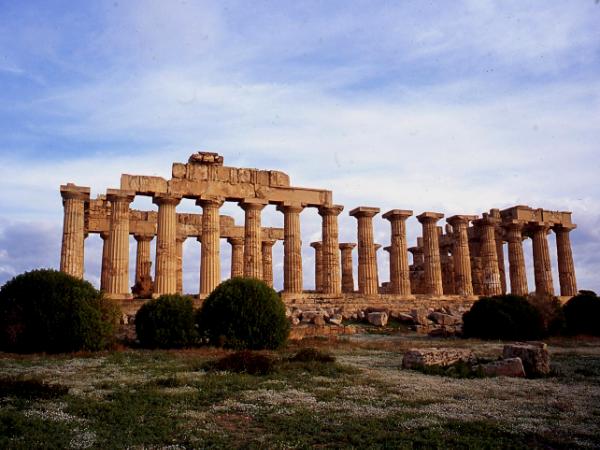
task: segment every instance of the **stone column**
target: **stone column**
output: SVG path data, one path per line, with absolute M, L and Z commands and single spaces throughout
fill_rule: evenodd
M 183 294 L 183 245 L 188 236 L 178 234 L 176 238 L 176 245 L 177 265 L 176 274 L 177 280 L 176 284 L 177 294 Z
M 230 276 L 231 278 L 238 277 L 243 277 L 244 265 L 244 239 L 240 237 L 230 237 L 226 240 L 231 246 L 231 269 Z
M 570 239 L 570 231 L 576 228 L 576 225 L 564 226 L 566 225 L 556 225 L 554 229 L 556 236 L 557 253 L 559 274 L 560 290 L 561 296 L 573 296 L 577 294 L 577 286 Z
M 266 205 L 266 201 L 260 199 L 250 198 L 239 203 L 240 207 L 245 211 L 245 227 L 244 250 L 244 277 L 262 279 L 262 275 L 261 248 L 262 244 L 261 227 L 261 212 Z
M 354 292 L 353 266 L 352 251 L 357 245 L 353 243 L 340 243 L 339 246 L 341 253 L 342 292 L 346 293 L 350 293 Z
M 182 198 L 168 194 L 160 194 L 153 197 L 153 203 L 158 204 L 157 227 L 156 258 L 155 274 L 154 293 L 158 295 L 167 294 L 173 294 L 177 292 L 177 251 L 176 247 L 177 225 L 176 207 Z
M 303 206 L 296 204 L 285 204 L 278 205 L 277 210 L 283 212 L 284 216 L 284 293 L 301 293 L 303 289 L 302 260 L 301 245 L 300 218 L 300 212 L 303 210 Z
M 102 291 L 106 291 L 107 287 L 108 276 L 109 250 L 109 232 L 101 232 L 100 236 L 103 241 L 102 256 L 101 276 L 100 287 Z
M 453 228 L 453 233 L 454 237 L 453 242 L 452 256 L 454 261 L 454 272 L 455 290 L 458 295 L 465 296 L 471 296 L 474 294 L 472 282 L 471 264 L 469 247 L 468 232 L 469 221 L 476 219 L 476 216 L 455 215 L 446 220 Z
M 381 285 L 379 277 L 378 266 L 378 260 L 377 253 L 380 248 L 381 250 L 382 245 L 380 244 L 374 244 L 375 264 L 375 276 L 377 285 L 378 293 Z
M 219 284 L 221 280 L 220 255 L 220 224 L 219 209 L 223 203 L 223 199 L 214 197 L 210 198 L 202 198 L 197 200 L 196 204 L 202 207 L 201 261 L 200 268 L 200 294 L 204 296 L 210 294 Z
M 364 295 L 374 295 L 378 293 L 377 274 L 377 264 L 376 260 L 372 218 L 381 211 L 379 208 L 367 207 L 358 207 L 349 212 L 349 215 L 355 217 L 358 223 L 358 282 L 359 292 Z
M 110 297 L 115 299 L 124 298 L 131 298 L 129 283 L 129 204 L 133 201 L 135 194 L 133 191 L 128 191 L 116 189 L 107 189 L 107 199 L 111 204 L 111 211 L 109 237 L 108 268 L 108 277 L 106 293 Z
M 414 211 L 408 210 L 393 209 L 384 214 L 383 218 L 389 220 L 391 225 L 391 244 L 389 253 L 390 255 L 390 285 L 389 292 L 393 294 L 410 295 L 411 291 L 409 273 L 408 254 L 406 236 L 406 219 L 412 215 Z
M 489 215 L 485 212 L 482 218 L 475 221 L 480 230 L 480 255 L 482 264 L 483 276 L 483 295 L 489 296 L 502 294 L 495 236 L 495 227 L 498 222 L 498 219 Z
M 506 294 L 507 292 L 506 274 L 504 256 L 504 237 L 503 230 L 497 227 L 495 231 L 496 252 L 498 261 L 499 273 L 501 286 L 501 290 L 502 294 Z
M 534 266 L 534 274 L 536 290 L 536 294 L 543 294 L 554 295 L 554 289 L 553 284 L 551 263 L 547 238 L 547 234 L 549 233 L 550 225 L 543 222 L 530 224 L 532 239 Z
M 333 294 L 337 294 L 341 293 L 340 257 L 339 250 L 338 221 L 338 217 L 344 207 L 340 205 L 333 205 L 331 206 L 320 206 L 318 211 L 322 218 L 322 261 L 323 267 L 322 288 L 324 293 Z
M 515 295 L 526 296 L 528 293 L 528 288 L 525 263 L 522 241 L 522 232 L 523 224 L 519 222 L 515 221 L 514 222 L 505 224 L 506 234 L 508 242 L 509 273 L 511 290 L 511 294 Z
M 268 239 L 262 241 L 261 251 L 262 259 L 262 264 L 263 280 L 269 287 L 273 287 L 273 273 L 272 252 L 272 248 L 276 241 L 275 239 Z
M 61 271 L 78 278 L 83 279 L 84 267 L 85 214 L 85 202 L 89 202 L 90 194 L 90 188 L 69 184 L 60 186 L 60 191 L 63 201 L 64 213 L 62 243 L 60 265 Z
M 313 242 L 309 245 L 315 249 L 315 292 L 323 292 L 323 266 L 322 247 L 322 242 L 318 241 L 319 242 Z
M 150 277 L 150 262 L 151 264 L 150 246 L 153 236 L 149 235 L 136 234 L 134 237 L 137 242 L 136 256 L 136 260 L 135 283 L 141 282 L 142 276 Z
M 456 291 L 455 289 L 454 274 L 454 262 L 453 257 L 451 253 L 451 245 L 446 244 L 440 246 L 440 260 L 442 271 L 442 283 L 444 295 L 455 295 Z
M 437 221 L 444 217 L 442 213 L 428 212 L 424 212 L 417 217 L 423 228 L 424 275 L 424 283 L 425 293 L 430 295 L 439 296 L 443 295 L 443 290 L 439 246 L 438 231 L 436 225 Z

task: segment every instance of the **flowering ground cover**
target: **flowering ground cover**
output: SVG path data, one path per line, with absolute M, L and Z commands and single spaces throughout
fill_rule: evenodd
M 263 376 L 205 370 L 207 362 L 226 355 L 227 351 L 207 349 L 173 351 L 123 350 L 97 354 L 40 355 L 19 356 L 0 353 L 0 448 L 309 448 L 600 448 L 600 340 L 550 340 L 553 375 L 542 379 L 458 379 L 425 374 L 401 369 L 402 352 L 410 347 L 447 346 L 472 347 L 479 356 L 495 357 L 501 353 L 502 343 L 467 340 L 438 340 L 414 336 L 359 335 L 337 341 L 317 340 L 291 345 L 271 355 L 281 359 L 274 372 Z M 316 346 L 335 355 L 336 362 L 292 361 L 285 358 L 304 346 Z

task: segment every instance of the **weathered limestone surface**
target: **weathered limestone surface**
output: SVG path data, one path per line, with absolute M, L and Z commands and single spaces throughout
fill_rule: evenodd
M 340 260 L 339 249 L 338 222 L 338 217 L 344 207 L 340 205 L 333 205 L 331 206 L 321 206 L 318 211 L 322 218 L 322 263 L 323 267 L 322 284 L 322 292 L 330 294 L 337 294 L 341 292 Z
M 483 272 L 483 295 L 500 295 L 502 292 L 498 262 L 498 257 L 495 236 L 495 227 L 498 222 L 496 218 L 488 215 L 484 213 L 483 217 L 476 221 L 480 229 L 481 234 L 480 249 L 480 254 Z
M 238 277 L 242 277 L 244 269 L 244 238 L 235 238 L 231 237 L 227 238 L 227 242 L 231 245 L 231 269 L 230 278 Z
M 574 266 L 570 238 L 570 232 L 577 227 L 575 225 L 567 226 L 559 225 L 554 228 L 556 236 L 557 253 L 559 274 L 560 292 L 561 296 L 573 296 L 577 294 L 577 286 Z
M 390 280 L 389 293 L 407 295 L 411 294 L 410 284 L 407 243 L 406 238 L 406 219 L 412 215 L 414 211 L 408 210 L 393 209 L 385 213 L 382 217 L 390 221 L 391 227 L 390 264 Z
M 357 246 L 353 243 L 340 243 L 339 245 L 341 253 L 342 277 L 342 292 L 347 293 L 355 292 L 354 291 L 353 264 L 352 254 L 352 250 Z
M 176 238 L 176 255 L 177 261 L 176 268 L 177 266 L 176 273 L 177 280 L 176 284 L 177 288 L 176 292 L 179 294 L 183 294 L 183 245 L 187 236 L 178 234 Z
M 63 200 L 64 214 L 62 244 L 60 266 L 60 270 L 73 276 L 79 278 L 83 278 L 84 264 L 84 241 L 85 237 L 84 224 L 85 219 L 84 214 L 85 201 L 89 201 L 90 189 L 86 187 L 76 186 L 72 183 L 61 186 L 60 191 Z
M 518 377 L 525 377 L 525 371 L 522 360 L 518 357 L 514 357 L 479 365 L 473 367 L 474 370 L 481 370 L 484 376 L 495 376 Z
M 256 199 L 248 199 L 240 203 L 240 207 L 245 210 L 245 225 L 244 248 L 244 277 L 249 277 L 258 279 L 262 279 L 262 270 L 261 253 L 262 249 L 261 228 L 261 213 L 267 202 Z
M 100 235 L 103 242 L 102 253 L 101 276 L 100 289 L 105 292 L 107 288 L 108 277 L 109 253 L 109 232 L 101 232 Z
M 419 368 L 427 366 L 448 366 L 458 362 L 472 363 L 476 361 L 474 353 L 469 349 L 439 348 L 430 348 L 428 349 L 411 349 L 404 353 L 402 364 L 402 369 L 408 369 Z
M 310 245 L 315 251 L 315 292 L 323 292 L 323 269 L 322 244 L 321 240 L 316 242 L 312 242 Z
M 154 197 L 153 202 L 158 205 L 158 219 L 156 251 L 155 283 L 154 287 L 156 295 L 169 294 L 173 294 L 177 292 L 177 253 L 176 244 L 177 230 L 176 207 L 179 203 L 181 198 L 167 194 Z
M 276 241 L 277 240 L 263 240 L 261 250 L 262 258 L 262 262 L 263 280 L 268 286 L 273 287 L 273 273 L 272 252 L 272 248 Z
M 283 203 L 276 208 L 284 214 L 284 291 L 288 293 L 295 293 L 302 292 L 303 288 L 302 263 L 300 220 L 300 214 L 304 208 L 299 204 L 287 204 Z
M 137 283 L 141 282 L 143 276 L 149 277 L 151 276 L 150 271 L 151 263 L 150 246 L 153 236 L 147 235 L 134 235 L 135 240 L 137 241 L 136 260 L 135 282 Z
M 429 212 L 425 212 L 417 217 L 423 228 L 424 271 L 424 281 L 425 293 L 439 296 L 443 295 L 443 291 L 440 256 L 439 249 L 438 232 L 436 226 L 437 221 L 444 217 L 442 213 Z
M 511 290 L 511 294 L 524 296 L 528 294 L 528 288 L 524 255 L 522 243 L 522 232 L 523 224 L 517 221 L 514 221 L 505 225 L 507 233 L 509 266 L 509 271 Z
M 109 237 L 109 246 L 108 259 L 109 257 L 107 287 L 106 292 L 113 298 L 127 298 L 131 297 L 129 285 L 129 204 L 134 200 L 134 194 L 128 191 L 108 189 L 107 194 L 107 199 L 112 203 Z
M 203 197 L 196 202 L 203 209 L 202 220 L 201 255 L 200 274 L 200 294 L 205 295 L 210 294 L 219 284 L 221 280 L 220 251 L 220 227 L 219 210 L 223 203 L 223 199 L 215 197 L 211 198 L 207 197 Z
M 534 271 L 534 276 L 536 289 L 536 293 L 543 294 L 554 295 L 554 291 L 552 275 L 552 271 L 547 236 L 551 225 L 544 223 L 538 223 L 531 226 L 532 244 L 533 249 Z
M 453 228 L 454 239 L 452 252 L 454 261 L 454 272 L 455 288 L 456 294 L 461 295 L 469 296 L 473 295 L 473 290 L 471 266 L 471 260 L 470 256 L 467 230 L 469 225 L 469 221 L 475 220 L 477 216 L 459 215 L 455 215 L 446 220 Z
M 513 358 L 517 357 L 522 360 L 527 376 L 532 377 L 543 376 L 550 373 L 550 356 L 546 344 L 542 342 L 530 342 L 526 343 L 506 344 L 503 349 L 503 358 Z
M 378 293 L 377 270 L 377 264 L 375 252 L 375 246 L 373 234 L 373 227 L 372 218 L 381 211 L 379 208 L 367 207 L 358 207 L 350 211 L 349 215 L 357 218 L 358 224 L 358 285 L 360 293 L 366 295 L 374 295 Z

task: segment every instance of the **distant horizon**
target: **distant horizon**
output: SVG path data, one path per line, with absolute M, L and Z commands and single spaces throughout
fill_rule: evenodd
M 334 202 L 346 206 L 340 217 L 340 242 L 356 242 L 356 220 L 347 214 L 356 205 L 382 208 L 375 220 L 375 241 L 389 245 L 389 223 L 380 215 L 393 208 L 454 214 L 472 214 L 524 204 L 534 208 L 572 212 L 578 228 L 571 233 L 578 288 L 600 291 L 600 183 L 596 182 L 600 167 L 600 79 L 600 5 L 594 0 L 574 2 L 532 1 L 387 2 L 383 1 L 280 2 L 196 1 L 177 3 L 153 1 L 67 3 L 60 1 L 0 2 L 0 200 L 0 285 L 24 270 L 59 266 L 63 211 L 58 186 L 71 182 L 92 188 L 92 197 L 118 186 L 121 173 L 170 177 L 172 162 L 184 162 L 196 151 L 216 152 L 225 157 L 225 165 L 287 172 L 293 185 L 332 190 Z M 309 243 L 320 239 L 320 216 L 309 208 L 301 214 L 305 289 L 314 287 L 314 252 Z M 188 238 L 184 251 L 184 292 L 198 292 L 200 243 Z M 99 285 L 101 241 L 97 235 L 86 239 L 86 278 Z M 283 251 L 280 242 L 274 248 L 275 288 L 282 287 Z M 263 226 L 283 227 L 283 215 L 270 206 L 263 213 Z M 531 241 L 524 242 L 530 291 L 534 287 Z M 408 245 L 415 245 L 421 227 L 414 217 L 408 220 Z M 234 204 L 225 204 L 221 210 L 243 225 L 243 212 Z M 222 279 L 229 277 L 229 244 L 222 242 Z M 549 237 L 555 289 L 559 293 L 554 236 Z M 388 257 L 379 250 L 380 281 L 388 281 Z M 191 200 L 183 200 L 177 212 L 202 212 Z M 157 210 L 149 198 L 134 201 L 131 208 Z M 130 239 L 130 268 L 133 275 L 136 242 Z

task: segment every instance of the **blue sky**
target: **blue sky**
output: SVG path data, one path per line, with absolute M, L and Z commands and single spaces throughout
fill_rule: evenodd
M 201 149 L 220 152 L 228 165 L 285 170 L 295 185 L 333 189 L 335 201 L 347 207 L 340 219 L 341 240 L 356 241 L 356 223 L 346 212 L 359 205 L 445 212 L 474 214 L 519 204 L 570 211 L 579 227 L 572 235 L 579 287 L 600 290 L 600 183 L 598 179 L 600 160 L 600 6 L 596 0 L 550 1 L 279 1 L 230 2 L 176 1 L 0 1 L 0 283 L 26 269 L 58 266 L 62 215 L 58 185 L 70 181 L 91 187 L 94 195 L 118 184 L 121 172 L 169 176 L 171 163 Z M 302 213 L 306 286 L 313 285 L 311 241 L 319 239 L 320 223 L 315 210 Z M 199 243 L 189 239 L 185 245 L 185 287 L 190 293 L 198 290 Z M 86 276 L 95 283 L 99 273 L 100 238 L 90 237 L 86 242 Z M 380 218 L 375 221 L 377 241 L 389 244 L 389 224 Z M 264 223 L 282 227 L 282 214 L 265 209 Z M 281 243 L 275 246 L 276 285 L 281 283 Z M 420 229 L 413 218 L 408 223 L 409 238 L 413 243 Z M 223 243 L 223 276 L 228 274 L 229 247 Z M 382 253 L 379 258 L 382 281 L 387 279 L 387 260 Z M 227 204 L 222 211 L 242 219 L 237 206 Z M 155 209 L 148 199 L 138 199 L 134 207 Z M 179 211 L 199 211 L 191 202 L 183 202 Z

